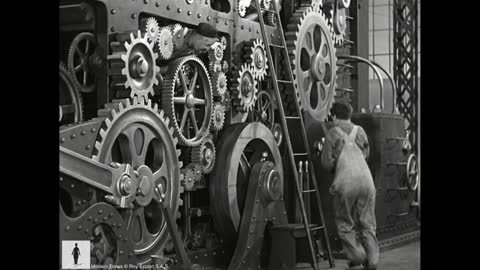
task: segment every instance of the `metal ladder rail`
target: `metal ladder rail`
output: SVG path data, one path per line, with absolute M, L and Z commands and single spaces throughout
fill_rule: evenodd
M 288 74 L 290 78 L 290 81 L 280 81 L 284 83 L 291 83 L 292 87 L 295 87 L 293 80 L 293 76 L 286 43 L 283 32 L 283 28 L 281 24 L 281 20 L 274 0 L 272 3 L 273 10 L 262 9 L 258 0 L 255 0 L 256 8 L 259 14 L 259 18 L 263 39 L 267 46 L 267 56 L 270 63 L 273 63 L 270 47 L 275 47 L 283 49 L 287 65 Z M 273 65 L 270 70 L 280 115 L 280 121 L 284 132 L 291 165 L 294 172 L 295 187 L 301 210 L 305 228 L 315 269 L 319 268 L 318 267 L 311 237 L 311 230 L 309 226 L 302 194 L 303 192 L 300 188 L 298 176 L 296 173 L 297 169 L 295 162 L 294 154 L 292 147 L 290 137 L 288 131 L 285 114 L 282 102 L 280 102 L 281 98 L 278 86 L 278 81 L 276 71 Z M 296 96 L 294 94 L 295 104 L 298 113 L 298 117 L 288 117 L 292 119 L 298 119 L 300 123 L 303 141 L 309 163 L 310 172 L 312 172 L 311 178 L 313 183 L 316 195 L 317 205 L 319 211 L 321 222 L 320 228 L 322 229 L 327 250 L 327 254 L 330 265 L 330 267 L 334 267 L 334 263 L 330 247 L 328 235 L 324 220 L 323 211 L 321 205 L 319 190 L 314 173 L 313 165 L 311 155 L 309 148 L 302 116 Z M 272 12 L 276 15 L 278 28 L 281 36 L 282 46 L 270 44 L 265 30 L 263 16 L 261 15 L 261 11 Z M 321 126 L 326 130 L 325 125 Z

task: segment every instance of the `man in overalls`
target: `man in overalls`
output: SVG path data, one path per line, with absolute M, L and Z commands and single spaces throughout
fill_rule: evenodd
M 378 242 L 376 236 L 376 222 L 374 209 L 376 192 L 372 176 L 366 161 L 369 153 L 368 137 L 362 127 L 354 125 L 350 120 L 353 108 L 347 103 L 341 102 L 335 102 L 331 110 L 335 124 L 327 133 L 321 156 L 322 167 L 335 174 L 333 183 L 330 188 L 330 192 L 333 196 L 333 205 L 335 213 L 335 221 L 338 233 L 341 240 L 344 252 L 349 262 L 349 266 L 353 267 L 363 264 L 366 269 L 375 269 L 378 263 L 379 253 Z M 360 234 L 360 241 L 357 240 L 357 229 Z

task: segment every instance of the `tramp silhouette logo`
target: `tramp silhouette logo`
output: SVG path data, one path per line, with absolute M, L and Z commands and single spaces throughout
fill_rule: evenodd
M 90 269 L 90 241 L 83 241 L 62 241 L 62 269 Z

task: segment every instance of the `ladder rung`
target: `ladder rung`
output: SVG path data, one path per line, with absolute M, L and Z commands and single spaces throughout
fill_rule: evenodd
M 316 226 L 312 228 L 310 228 L 310 231 L 315 231 L 316 230 L 323 229 L 324 228 L 323 224 L 322 226 Z
M 270 46 L 280 48 L 285 48 L 283 45 L 271 44 L 268 45 Z
M 309 154 L 305 152 L 303 153 L 295 153 L 292 155 L 299 156 L 303 155 L 307 155 Z
M 394 162 L 392 163 L 388 163 L 385 165 L 390 166 L 406 166 L 407 164 L 407 162 Z
M 312 190 L 307 190 L 301 191 L 304 193 L 311 193 L 316 191 L 316 189 L 310 189 Z
M 277 80 L 277 82 L 282 83 L 287 83 L 291 84 L 292 82 L 293 81 L 281 80 Z
M 354 92 L 354 90 L 353 89 L 343 88 L 336 88 L 336 91 L 350 92 Z
M 277 12 L 273 10 L 265 9 L 261 8 L 261 11 L 265 11 L 277 14 Z
M 300 117 L 298 116 L 285 116 L 285 119 L 288 120 L 300 120 Z

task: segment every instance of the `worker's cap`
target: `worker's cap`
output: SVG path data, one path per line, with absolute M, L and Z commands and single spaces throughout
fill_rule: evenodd
M 217 36 L 217 31 L 215 27 L 209 24 L 205 23 L 200 23 L 198 26 L 197 30 L 196 28 L 197 33 L 205 37 L 212 38 L 216 38 Z

